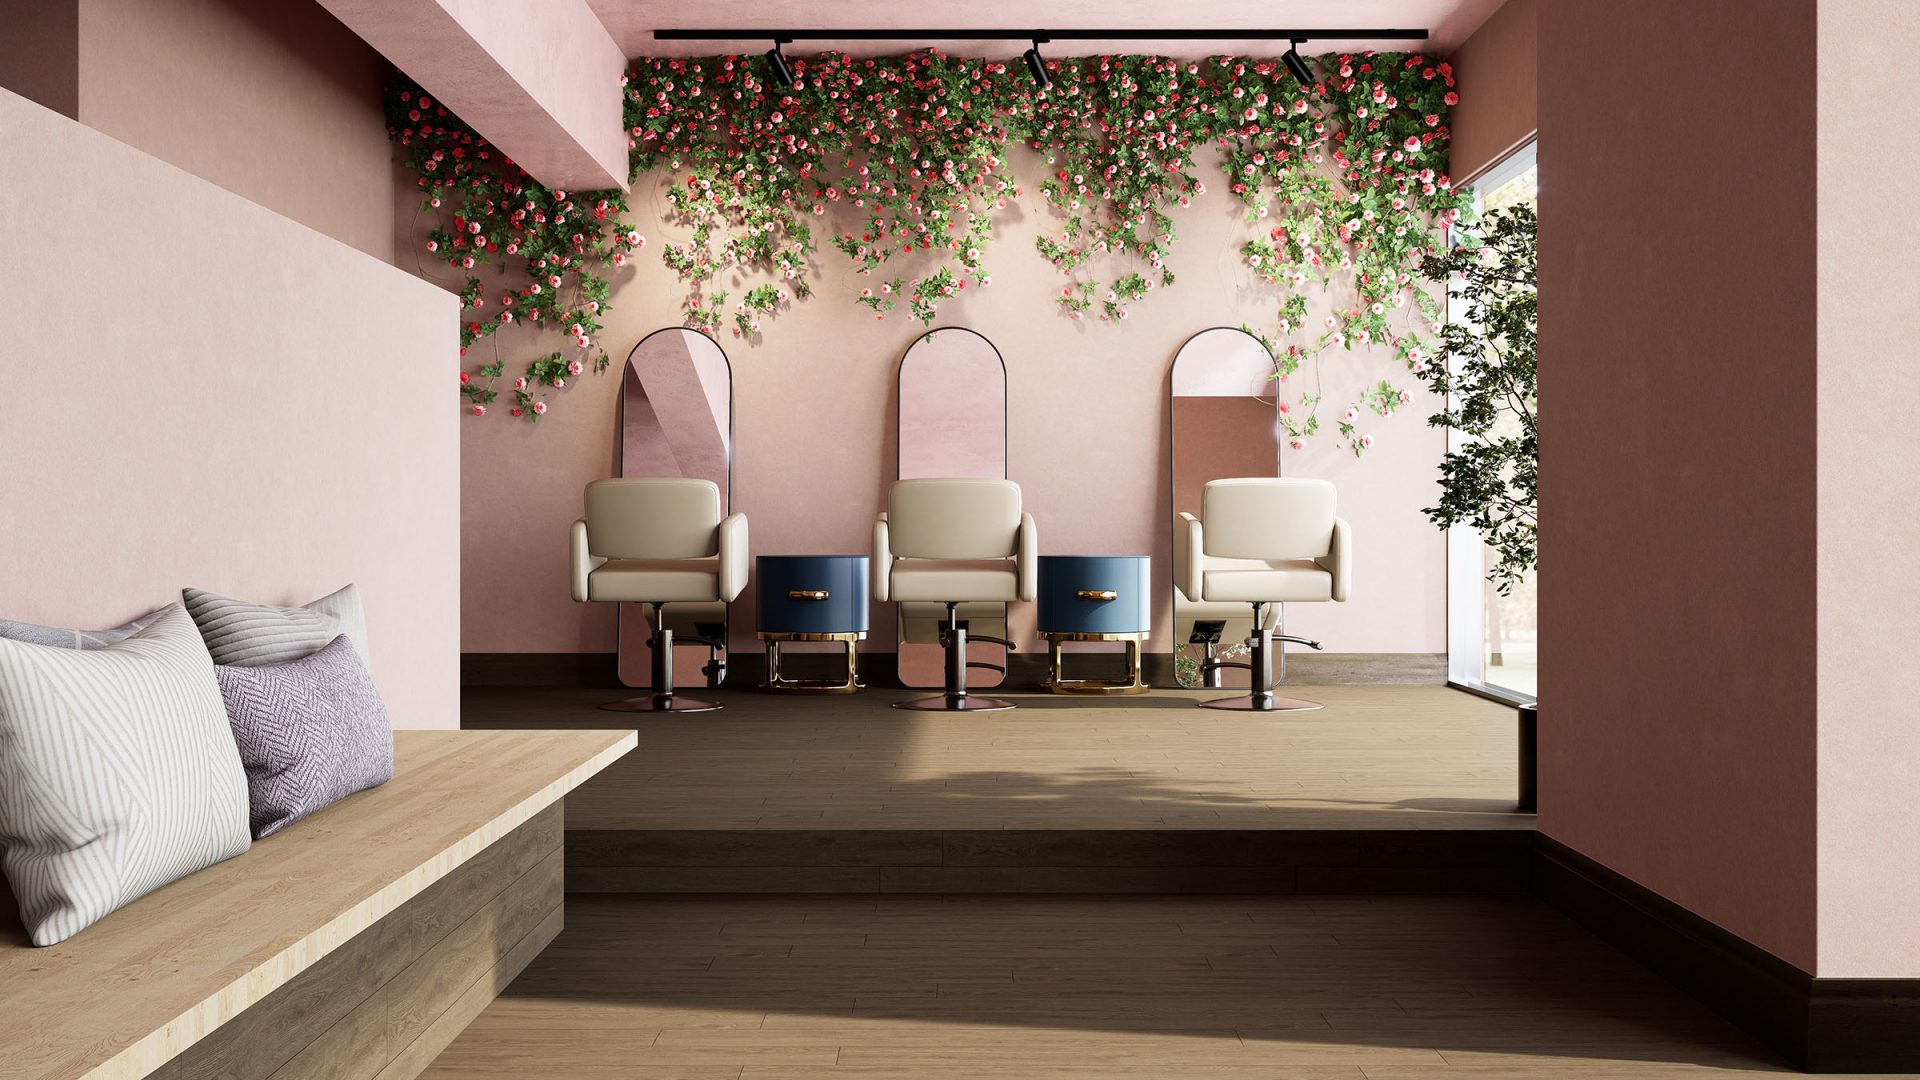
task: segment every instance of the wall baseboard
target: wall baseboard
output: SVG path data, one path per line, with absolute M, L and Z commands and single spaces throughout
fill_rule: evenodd
M 614 653 L 462 653 L 461 680 L 462 686 L 541 686 L 620 687 Z M 1286 684 L 1306 685 L 1445 685 L 1446 661 L 1444 653 L 1330 653 L 1288 652 Z M 1043 652 L 1017 652 L 1009 655 L 1008 688 L 1033 690 L 1042 687 L 1047 661 Z M 898 687 L 894 653 L 864 650 L 860 656 L 862 677 L 870 687 Z M 729 658 L 728 686 L 756 686 L 765 675 L 765 653 L 736 651 Z M 1152 686 L 1171 687 L 1175 684 L 1172 654 L 1150 652 L 1142 658 L 1143 675 Z M 785 663 L 793 675 L 809 676 L 810 654 L 789 652 Z M 1102 675 L 1098 660 L 1081 659 L 1075 670 L 1085 667 L 1087 675 Z M 1112 657 L 1112 676 L 1121 675 L 1119 653 Z M 822 656 L 822 675 L 838 658 Z
M 1796 1066 L 1811 1072 L 1920 1072 L 1920 979 L 1836 979 L 1815 977 L 1550 838 L 1538 836 L 1532 885 L 1536 894 L 1614 946 L 1781 1053 Z

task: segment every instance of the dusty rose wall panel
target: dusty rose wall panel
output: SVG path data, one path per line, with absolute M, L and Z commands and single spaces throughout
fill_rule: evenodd
M 1816 290 L 1813 95 L 1807 74 L 1815 6 L 1807 0 L 1605 0 L 1542 4 L 1540 295 L 1542 515 L 1540 827 L 1542 831 L 1807 971 L 1815 967 Z M 1623 56 L 1637 72 L 1686 71 L 1684 94 L 1667 78 L 1621 78 Z M 1765 102 L 1765 136 L 1751 130 L 1756 102 Z M 1798 92 L 1782 93 L 1783 71 L 1798 72 Z M 1731 25 L 1741 26 L 1740 49 L 1725 47 Z
M 1465 180 L 1495 163 L 1535 134 L 1538 128 L 1538 50 L 1539 0 L 1507 0 L 1450 58 L 1455 67 L 1461 99 L 1448 121 L 1453 135 L 1449 168 L 1454 178 Z
M 79 114 L 81 122 L 373 256 L 391 261 L 395 250 L 395 208 L 390 198 L 391 155 L 380 96 L 387 69 L 380 56 L 311 0 L 78 0 L 80 15 Z
M 10 396 L 0 442 L 0 615 L 66 626 L 108 626 L 175 599 L 184 584 L 271 603 L 304 603 L 352 580 L 366 604 L 374 676 L 398 727 L 458 726 L 458 419 L 447 400 L 456 375 L 456 300 L 442 290 L 13 94 L 0 94 L 0 244 L 0 294 L 11 298 L 0 358 Z M 102 206 L 102 184 L 133 199 Z
M 1911 455 L 1920 437 L 1911 342 L 1920 339 L 1920 271 L 1915 270 L 1911 228 L 1890 228 L 1888 223 L 1914 220 L 1909 183 L 1887 181 L 1920 172 L 1920 152 L 1910 140 L 1888 137 L 1911 124 L 1909 104 L 1920 92 L 1911 59 L 1920 48 L 1920 20 L 1908 0 L 1821 0 L 1817 92 L 1819 115 L 1819 456 L 1819 976 L 1862 978 L 1920 977 L 1920 904 L 1920 730 L 1912 721 L 1920 674 L 1913 655 L 1920 628 L 1920 479 Z M 1884 77 L 1850 78 L 1853 71 L 1884 73 Z

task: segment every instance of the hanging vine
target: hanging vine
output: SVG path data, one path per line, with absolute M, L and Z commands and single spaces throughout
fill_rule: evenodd
M 868 280 L 853 299 L 879 319 L 897 311 L 930 324 L 945 299 L 991 284 L 986 264 L 996 215 L 1025 192 L 1007 162 L 1010 142 L 1039 151 L 1048 170 L 1036 185 L 1058 222 L 1035 245 L 1064 278 L 1055 301 L 1067 318 L 1118 321 L 1155 290 L 1174 285 L 1175 209 L 1206 194 L 1195 153 L 1217 149 L 1228 191 L 1243 203 L 1252 233 L 1238 253 L 1278 296 L 1267 340 L 1286 378 L 1326 349 L 1387 348 L 1401 370 L 1421 371 L 1433 351 L 1424 331 L 1439 315 L 1414 271 L 1467 203 L 1445 175 L 1449 108 L 1458 101 L 1450 66 L 1412 54 L 1344 54 L 1318 58 L 1316 83 L 1301 87 L 1278 61 L 1223 57 L 1195 61 L 1134 55 L 1048 61 L 1048 89 L 1003 63 L 924 52 L 888 58 L 790 57 L 795 84 L 780 88 L 757 57 L 641 58 L 627 73 L 625 90 L 632 176 L 659 170 L 673 177 L 665 199 L 690 239 L 663 246 L 662 259 L 687 287 L 681 304 L 686 324 L 754 339 L 792 302 L 809 297 L 822 237 Z M 627 207 L 620 192 L 548 192 L 412 85 L 401 84 L 388 95 L 391 128 L 435 213 L 451 211 L 451 225 L 434 228 L 427 249 L 467 272 L 464 348 L 516 319 L 566 327 L 575 352 L 537 357 L 516 382 L 515 414 L 538 417 L 536 390 L 608 360 L 592 343 L 609 291 L 595 268 L 623 263 L 645 240 L 618 221 Z M 1372 443 L 1358 428 L 1361 410 L 1389 416 L 1408 396 L 1384 377 L 1332 423 L 1358 454 Z M 1318 394 L 1296 393 L 1281 418 L 1296 446 L 1321 430 Z M 471 269 L 510 256 L 529 284 L 490 300 Z M 1350 298 L 1317 326 L 1306 326 L 1308 291 L 1350 286 Z M 504 369 L 496 358 L 462 383 L 471 405 L 483 412 Z M 735 298 L 712 283 L 732 270 L 768 279 Z

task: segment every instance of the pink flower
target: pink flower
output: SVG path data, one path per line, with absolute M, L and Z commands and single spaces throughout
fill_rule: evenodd
M 477 416 L 484 416 L 487 410 L 484 404 L 475 403 L 471 408 L 472 415 Z
M 528 386 L 528 380 L 524 377 L 520 377 L 515 379 L 515 389 L 519 391 L 525 391 Z
M 470 382 L 470 373 L 463 371 L 460 374 L 460 381 L 462 385 L 468 385 Z
M 565 379 L 560 376 L 553 376 L 550 381 L 552 386 L 555 388 L 561 388 L 565 386 Z
M 583 370 L 583 364 L 578 360 L 572 360 L 567 367 L 568 373 L 572 375 L 579 375 Z
M 1296 450 L 1301 450 L 1305 448 L 1305 443 L 1303 439 L 1297 437 L 1291 439 L 1289 443 L 1290 448 Z
M 531 407 L 533 412 L 538 415 L 543 415 L 547 410 L 547 406 L 545 402 L 534 402 Z
M 1371 448 L 1374 444 L 1374 439 L 1372 435 L 1368 434 L 1363 434 L 1360 439 L 1360 445 L 1364 448 Z

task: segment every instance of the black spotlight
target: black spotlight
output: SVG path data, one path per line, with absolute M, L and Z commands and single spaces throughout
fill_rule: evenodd
M 1303 59 L 1296 51 L 1299 40 L 1291 40 L 1287 51 L 1282 56 L 1283 64 L 1303 88 L 1310 87 L 1314 84 L 1314 79 Z
M 793 87 L 795 80 L 791 70 L 781 51 L 781 46 L 787 39 L 775 39 L 774 48 L 764 54 L 775 82 L 784 89 Z
M 1038 45 L 1048 39 L 1034 39 L 1031 47 L 1023 53 L 1023 58 L 1035 85 L 1044 90 L 1050 86 L 1051 80 L 1046 70 L 1045 63 L 1038 50 Z

